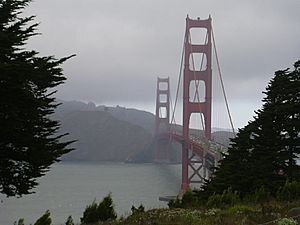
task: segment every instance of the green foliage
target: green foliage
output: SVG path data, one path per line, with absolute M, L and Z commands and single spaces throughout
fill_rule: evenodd
M 300 167 L 296 164 L 300 151 L 300 137 L 299 133 L 300 125 L 300 60 L 294 64 L 294 71 L 289 69 L 277 71 L 267 87 L 265 92 L 266 96 L 263 100 L 263 105 L 261 109 L 257 111 L 253 121 L 250 121 L 244 128 L 239 130 L 236 138 L 232 139 L 232 145 L 228 150 L 228 154 L 221 162 L 220 166 L 215 172 L 213 178 L 204 186 L 204 190 L 199 194 L 208 199 L 213 193 L 220 194 L 229 187 L 238 191 L 243 198 L 248 195 L 254 194 L 255 190 L 259 190 L 263 185 L 266 192 L 268 192 L 274 198 L 279 187 L 284 185 L 286 178 L 292 181 L 300 179 Z
M 192 190 L 190 189 L 188 189 L 183 195 L 181 201 L 182 208 L 183 207 L 187 207 L 195 205 L 195 204 L 197 200 L 195 195 L 194 195 Z
M 244 205 L 238 204 L 236 205 L 235 205 L 229 208 L 227 211 L 232 214 L 247 214 L 255 212 L 258 212 L 256 211 L 258 210 L 253 207 L 249 205 Z
M 264 186 L 261 186 L 254 194 L 254 201 L 255 203 L 264 204 L 262 203 L 266 202 L 270 200 L 270 192 L 267 191 Z
M 153 225 L 167 225 L 165 224 L 180 225 L 184 224 L 191 225 L 211 225 L 220 224 L 224 225 L 257 224 L 276 224 L 279 218 L 298 216 L 297 211 L 290 215 L 286 213 L 290 211 L 290 205 L 299 206 L 299 201 L 294 201 L 288 204 L 273 199 L 265 204 L 267 211 L 263 213 L 259 204 L 239 202 L 236 204 L 222 208 L 209 208 L 204 206 L 188 208 L 157 209 L 148 210 L 143 213 L 135 213 L 126 218 L 117 221 L 99 222 L 93 224 L 118 225 L 142 225 L 146 224 Z
M 115 220 L 117 217 L 116 213 L 114 209 L 113 202 L 111 196 L 111 194 L 109 194 L 98 204 L 94 201 L 92 204 L 87 206 L 83 214 L 83 218 L 82 216 L 81 221 L 83 224 L 95 223 L 99 221 Z
M 140 205 L 137 209 L 133 204 L 131 208 L 132 215 L 139 213 L 144 213 L 145 211 L 145 209 L 143 205 L 141 203 Z
M 228 190 L 224 190 L 222 194 L 214 194 L 208 198 L 207 205 L 210 208 L 220 208 L 228 206 L 232 206 L 237 203 L 240 202 L 240 198 L 239 194 L 235 191 L 233 192 L 231 188 L 226 189 Z
M 201 220 L 202 213 L 201 212 L 197 210 L 192 210 L 194 211 L 189 211 L 185 213 L 181 216 L 185 221 L 186 224 L 196 224 L 200 222 Z
M 45 214 L 41 216 L 34 224 L 35 225 L 51 225 L 52 221 L 50 217 L 50 211 L 48 210 L 44 213 Z
M 67 219 L 66 223 L 64 224 L 67 225 L 74 225 L 74 222 L 72 216 L 70 215 Z
M 176 199 L 173 199 L 168 202 L 169 209 L 170 208 L 190 208 L 197 205 L 198 203 L 198 199 L 194 192 L 190 189 L 188 189 L 183 195 L 181 199 L 177 196 Z
M 287 201 L 289 202 L 295 200 L 300 199 L 300 181 L 296 181 L 288 182 L 288 180 L 282 188 L 281 186 L 277 192 L 277 198 L 282 201 Z
M 294 219 L 290 218 L 283 218 L 277 221 L 277 225 L 297 225 L 297 223 Z
M 24 220 L 22 217 L 21 219 L 19 219 L 17 223 L 15 220 L 14 225 L 25 225 Z
M 181 201 L 178 196 L 174 199 L 171 199 L 168 203 L 168 207 L 171 208 L 182 208 Z
M 294 207 L 296 208 L 292 208 L 288 211 L 287 215 L 291 217 L 298 216 L 300 215 L 300 207 Z
M 38 52 L 33 50 L 25 50 L 25 45 L 29 38 L 36 35 L 37 24 L 33 22 L 34 16 L 26 17 L 22 18 L 22 11 L 32 0 L 0 0 L 0 103 L 0 192 L 9 196 L 20 196 L 30 193 L 33 187 L 37 185 L 36 178 L 43 176 L 49 169 L 53 163 L 59 161 L 59 157 L 72 150 L 66 147 L 73 142 L 64 142 L 60 141 L 63 136 L 57 134 L 60 125 L 58 121 L 52 120 L 50 116 L 56 107 L 53 88 L 63 83 L 66 79 L 63 75 L 60 65 L 70 57 L 63 58 L 58 60 L 51 56 L 47 57 L 42 57 L 38 56 Z
M 218 194 L 212 194 L 214 195 L 210 196 L 207 202 L 207 206 L 210 208 L 214 208 L 215 207 L 219 208 L 220 207 L 222 203 L 221 204 L 222 200 L 222 195 Z
M 87 206 L 83 214 L 83 217 L 81 218 L 81 222 L 85 224 L 94 223 L 100 220 L 99 219 L 99 218 L 97 210 L 98 206 L 98 205 L 95 201 L 95 199 L 92 204 Z
M 117 218 L 116 212 L 115 212 L 112 199 L 111 196 L 111 194 L 107 195 L 109 196 L 104 197 L 103 201 L 99 204 L 97 211 L 98 211 L 99 219 L 101 221 L 105 221 L 110 219 L 113 220 Z

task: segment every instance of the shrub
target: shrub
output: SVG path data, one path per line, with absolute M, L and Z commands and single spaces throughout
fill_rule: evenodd
M 287 213 L 288 216 L 292 216 L 291 217 L 300 215 L 300 207 L 294 207 L 296 208 L 291 208 Z
M 283 218 L 277 221 L 277 225 L 297 225 L 297 223 L 294 219 L 290 218 Z
M 168 202 L 168 206 L 170 209 L 173 208 L 182 208 L 181 201 L 177 196 L 176 199 L 172 199 Z
M 51 225 L 52 221 L 50 217 L 50 211 L 48 210 L 44 213 L 45 214 L 41 216 L 34 224 L 35 225 Z
M 137 209 L 133 204 L 131 208 L 132 214 L 133 215 L 138 213 L 142 213 L 145 212 L 145 209 L 143 205 L 141 204 Z
M 197 210 L 192 210 L 194 211 L 188 211 L 183 214 L 182 217 L 187 224 L 194 224 L 198 223 L 201 219 L 202 214 L 201 212 Z
M 81 218 L 81 222 L 84 224 L 94 223 L 98 221 L 99 219 L 97 214 L 97 210 L 98 206 L 96 202 L 95 203 L 95 199 L 92 204 L 87 206 L 83 214 L 83 217 Z
M 231 207 L 228 210 L 229 213 L 232 214 L 246 214 L 258 211 L 256 209 L 248 205 L 235 205 Z
M 212 207 L 216 208 L 215 207 L 219 208 L 220 207 L 231 206 L 239 202 L 240 201 L 240 197 L 237 191 L 233 192 L 231 188 L 226 189 L 228 190 L 224 190 L 222 194 L 214 194 L 208 198 L 207 205 L 210 209 Z
M 254 193 L 254 197 L 255 203 L 263 204 L 265 202 L 269 201 L 270 197 L 270 192 L 267 191 L 264 186 L 262 186 Z
M 97 211 L 99 216 L 99 220 L 101 221 L 105 221 L 111 219 L 111 220 L 115 220 L 117 217 L 116 213 L 114 209 L 113 200 L 112 202 L 111 194 L 107 195 L 109 196 L 104 197 L 103 201 L 100 203 L 97 209 Z
M 99 221 L 102 221 L 113 220 L 117 218 L 116 212 L 115 212 L 112 199 L 111 196 L 111 194 L 110 194 L 103 198 L 102 202 L 99 203 L 99 206 L 94 200 L 92 204 L 87 206 L 83 214 L 83 218 L 82 216 L 81 221 L 83 224 L 95 223 Z
M 169 208 L 186 208 L 191 207 L 197 205 L 198 201 L 198 198 L 191 189 L 188 189 L 183 195 L 181 199 L 177 196 L 176 199 L 174 199 L 170 200 L 168 204 Z
M 221 206 L 222 199 L 222 195 L 218 194 L 214 194 L 208 198 L 207 205 L 210 208 L 218 207 L 217 208 Z
M 182 207 L 186 208 L 185 207 L 194 205 L 196 201 L 196 197 L 193 193 L 191 189 L 189 189 L 183 194 L 181 202 Z
M 284 201 L 288 201 L 289 202 L 298 199 L 300 199 L 300 182 L 295 181 L 291 182 L 287 181 L 283 187 L 279 188 L 279 189 L 277 192 L 277 196 L 278 200 Z
M 22 218 L 20 218 L 17 223 L 15 220 L 14 225 L 26 225 L 24 223 L 24 219 Z
M 240 197 L 237 191 L 235 191 L 233 192 L 231 188 L 229 188 L 223 192 L 222 195 L 222 204 L 227 205 L 233 205 L 239 202 L 240 201 Z
M 215 216 L 219 211 L 220 213 L 220 209 L 212 208 L 208 210 L 204 213 L 204 215 L 209 216 Z
M 67 225 L 74 225 L 74 222 L 72 216 L 69 216 L 67 219 L 66 223 L 64 224 Z

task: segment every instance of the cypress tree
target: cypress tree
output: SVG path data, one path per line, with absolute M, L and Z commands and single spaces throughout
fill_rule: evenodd
M 56 92 L 52 89 L 66 80 L 63 74 L 60 65 L 70 57 L 63 58 L 56 60 L 53 56 L 42 57 L 38 56 L 38 52 L 33 50 L 25 50 L 27 40 L 36 34 L 37 23 L 33 23 L 34 16 L 26 17 L 23 18 L 20 16 L 23 9 L 29 4 L 30 0 L 0 0 L 0 129 L 0 193 L 4 193 L 8 196 L 19 196 L 30 193 L 33 187 L 37 185 L 36 178 L 44 175 L 52 163 L 59 161 L 60 156 L 72 150 L 67 147 L 72 141 L 61 142 L 60 138 L 65 135 L 57 135 L 60 123 L 49 118 L 57 106 L 53 95 Z
M 274 195 L 281 185 L 282 187 L 286 180 L 300 180 L 300 168 L 297 162 L 300 152 L 300 60 L 294 64 L 294 70 L 290 71 L 289 69 L 277 71 L 274 77 L 269 83 L 264 93 L 266 96 L 263 100 L 263 105 L 261 109 L 255 112 L 256 116 L 244 128 L 239 130 L 236 138 L 232 140 L 232 144 L 228 151 L 228 155 L 222 160 L 220 166 L 216 171 L 212 179 L 204 186 L 202 194 L 207 196 L 213 193 L 221 193 L 229 187 L 243 195 L 252 194 L 263 186 Z
M 277 130 L 277 136 L 272 139 L 277 146 L 277 149 L 279 153 L 279 158 L 281 173 L 290 180 L 295 180 L 300 179 L 300 168 L 296 161 L 300 153 L 300 60 L 294 64 L 294 70 L 290 71 L 289 69 L 277 71 L 274 78 L 270 82 L 265 92 L 266 96 L 263 101 L 265 114 L 270 118 L 272 118 L 274 130 Z
M 232 140 L 231 146 L 221 162 L 221 164 L 216 170 L 214 174 L 212 179 L 205 184 L 204 188 L 204 192 L 200 192 L 207 198 L 214 193 L 218 194 L 222 194 L 227 189 L 231 188 L 235 191 L 238 190 L 241 194 L 249 192 L 249 188 L 253 182 L 253 177 L 251 173 L 250 156 L 253 149 L 253 145 L 252 132 L 254 128 L 254 123 L 249 121 L 249 124 L 243 128 L 239 130 L 239 131 L 235 139 Z

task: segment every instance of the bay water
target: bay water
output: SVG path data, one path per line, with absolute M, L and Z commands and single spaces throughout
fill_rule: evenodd
M 132 205 L 138 206 L 142 203 L 146 209 L 167 207 L 167 203 L 159 201 L 159 196 L 177 195 L 180 189 L 181 165 L 138 164 L 115 163 L 109 162 L 92 163 L 88 162 L 65 162 L 55 164 L 47 174 L 38 180 L 39 186 L 34 190 L 36 194 L 27 195 L 20 198 L 7 198 L 3 195 L 0 195 L 0 225 L 11 225 L 20 218 L 25 218 L 25 224 L 33 224 L 46 210 L 50 210 L 53 225 L 65 224 L 68 216 L 71 215 L 76 223 L 79 223 L 86 206 L 95 200 L 99 203 L 107 194 L 111 193 L 118 216 L 126 216 L 130 215 Z

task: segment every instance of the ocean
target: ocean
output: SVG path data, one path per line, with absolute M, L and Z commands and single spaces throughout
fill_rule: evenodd
M 97 202 L 101 201 L 104 196 L 111 193 L 115 207 L 119 217 L 130 215 L 132 205 L 138 206 L 142 204 L 148 209 L 160 207 L 162 208 L 167 207 L 167 203 L 159 201 L 159 196 L 175 195 L 179 194 L 181 177 L 181 165 L 136 164 L 117 163 L 107 162 L 94 163 L 86 162 L 63 162 L 55 164 L 45 176 L 39 179 L 39 186 L 34 190 L 36 194 L 27 195 L 20 198 L 7 198 L 3 195 L 0 195 L 0 225 L 11 225 L 20 218 L 25 218 L 25 224 L 33 224 L 45 211 L 49 209 L 51 213 L 52 225 L 58 225 L 65 224 L 68 216 L 72 215 L 74 222 L 79 223 L 86 206 L 96 200 Z

